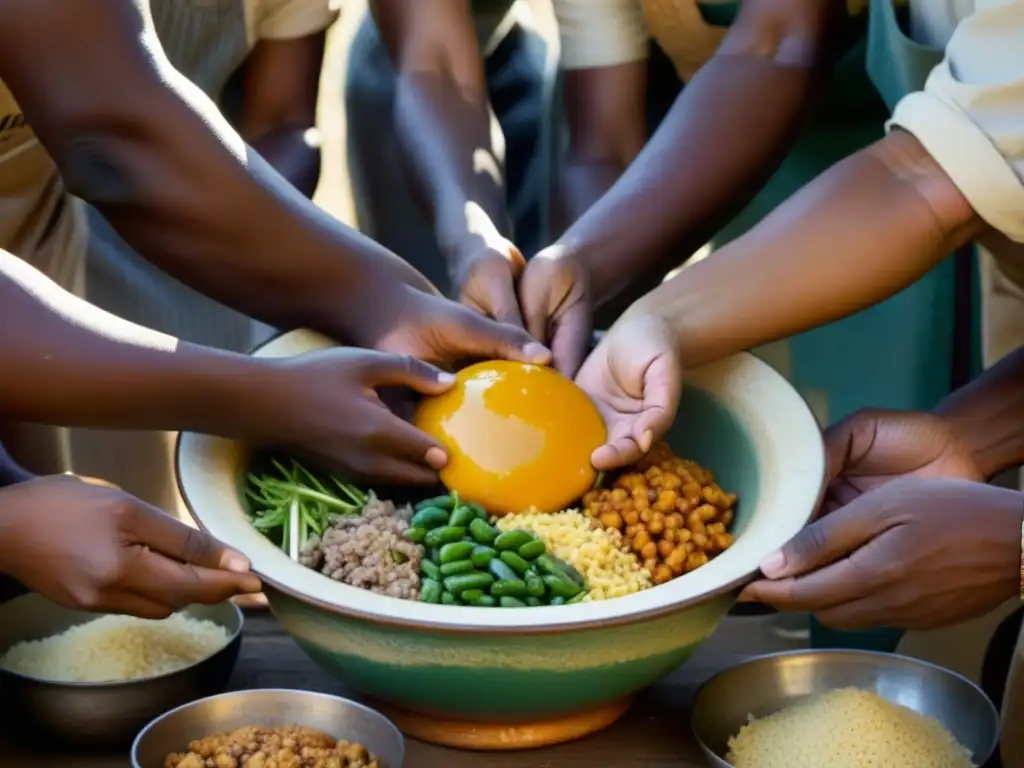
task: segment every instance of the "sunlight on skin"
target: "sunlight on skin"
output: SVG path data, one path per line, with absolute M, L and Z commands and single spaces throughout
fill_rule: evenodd
M 502 174 L 497 159 L 487 150 L 482 148 L 478 148 L 473 151 L 472 158 L 474 173 L 478 175 L 486 175 L 498 187 L 503 187 L 503 181 Z

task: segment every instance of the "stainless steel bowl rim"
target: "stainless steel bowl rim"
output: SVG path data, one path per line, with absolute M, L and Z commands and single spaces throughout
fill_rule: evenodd
M 261 688 L 236 691 L 230 691 L 213 696 L 197 699 L 167 711 L 151 721 L 141 730 L 132 742 L 130 755 L 135 765 L 138 747 L 151 730 L 164 720 L 201 703 L 225 699 L 241 694 L 298 694 L 305 696 L 342 702 L 354 708 L 381 718 L 389 724 L 399 736 L 404 754 L 404 735 L 394 722 L 378 711 L 359 702 L 339 696 L 300 689 L 274 688 Z
M 220 653 L 238 641 L 244 629 L 245 619 L 244 612 L 232 602 L 227 601 L 238 620 L 238 628 L 230 634 L 226 643 L 214 651 L 200 659 L 174 670 L 156 675 L 124 681 L 107 681 L 87 682 L 61 681 L 42 678 L 13 671 L 0 666 L 0 673 L 11 676 L 43 686 L 67 688 L 125 688 L 135 686 L 141 686 L 155 681 L 174 676 L 199 665 Z M 97 618 L 107 615 L 116 615 L 112 614 L 97 613 Z
M 822 649 L 818 650 L 805 650 L 785 651 L 753 656 L 717 672 L 699 686 L 693 698 L 692 710 L 696 711 L 699 707 L 702 694 L 721 677 L 736 670 L 755 663 L 777 659 L 815 656 L 883 658 L 907 662 L 913 665 L 931 669 L 958 679 L 977 691 L 987 706 L 990 715 L 997 722 L 999 718 L 999 712 L 986 693 L 974 682 L 958 672 L 924 660 L 901 654 L 867 650 L 845 649 Z M 704 741 L 693 725 L 691 720 L 691 731 L 701 748 L 708 754 L 716 754 Z

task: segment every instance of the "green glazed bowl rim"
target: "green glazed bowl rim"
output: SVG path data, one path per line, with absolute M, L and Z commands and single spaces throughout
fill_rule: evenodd
M 434 605 L 384 596 L 334 581 L 294 561 L 251 525 L 239 494 L 238 481 L 244 449 L 231 440 L 190 432 L 181 433 L 176 441 L 175 462 L 178 487 L 189 512 L 202 529 L 249 556 L 253 570 L 271 588 L 326 611 L 373 623 L 426 631 L 462 633 L 527 634 L 574 631 L 652 619 L 739 589 L 754 577 L 763 558 L 780 547 L 808 523 L 824 492 L 826 463 L 821 430 L 807 403 L 785 378 L 752 354 L 743 353 L 686 372 L 686 385 L 706 390 L 733 413 L 745 430 L 759 462 L 757 503 L 746 527 L 733 546 L 700 569 L 668 583 L 621 598 L 562 606 L 486 610 L 475 607 Z M 307 329 L 282 333 L 253 352 L 260 357 L 284 357 L 336 345 L 331 339 Z

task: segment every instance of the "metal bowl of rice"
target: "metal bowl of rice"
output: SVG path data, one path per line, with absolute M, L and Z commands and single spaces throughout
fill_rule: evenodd
M 243 613 L 229 601 L 215 606 L 189 606 L 161 623 L 69 610 L 37 595 L 26 595 L 0 605 L 0 712 L 6 727 L 17 736 L 84 746 L 108 747 L 129 744 L 141 728 L 160 714 L 196 699 L 220 693 L 226 688 L 240 651 Z
M 876 761 L 883 752 L 882 762 L 866 762 L 862 764 L 909 765 L 899 753 L 911 747 L 916 759 L 931 749 L 930 765 L 985 765 L 996 749 L 999 738 L 999 716 L 993 704 L 978 686 L 952 671 L 913 658 L 877 652 L 841 650 L 787 652 L 756 657 L 722 671 L 705 683 L 695 697 L 691 724 L 709 763 L 716 768 L 733 768 L 730 751 L 745 751 L 743 764 L 797 766 L 805 756 L 818 768 L 847 764 L 844 756 L 836 760 L 831 753 L 847 755 L 862 749 L 872 750 Z M 736 737 L 752 719 L 761 731 L 755 736 Z

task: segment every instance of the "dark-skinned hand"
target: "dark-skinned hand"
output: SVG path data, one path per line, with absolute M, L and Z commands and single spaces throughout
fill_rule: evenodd
M 485 316 L 523 329 L 524 325 L 516 294 L 516 285 L 527 263 L 516 245 L 496 234 L 486 241 L 476 238 L 472 248 L 452 261 L 451 278 L 456 297 L 460 303 Z
M 519 284 L 519 302 L 529 331 L 536 338 L 550 345 L 555 369 L 568 377 L 575 377 L 586 357 L 592 337 L 594 308 L 588 275 L 584 266 L 557 246 L 552 246 L 536 255 L 527 265 Z
M 746 587 L 740 599 L 760 601 L 786 611 L 809 611 L 825 624 L 846 631 L 888 626 L 921 630 L 950 625 L 985 614 L 1020 592 L 1021 527 L 1024 516 L 1024 493 L 967 480 L 908 477 L 892 481 L 858 496 L 850 503 L 813 523 L 760 565 L 764 578 Z
M 391 484 L 429 484 L 437 482 L 437 471 L 445 465 L 448 456 L 439 443 L 394 413 L 381 398 L 379 391 L 393 388 L 422 395 L 437 395 L 452 387 L 454 376 L 414 357 L 346 347 L 338 347 L 270 361 L 273 371 L 264 379 L 271 384 L 261 392 L 258 408 L 246 412 L 262 414 L 261 418 L 249 418 L 255 431 L 248 439 L 287 451 L 356 479 Z
M 97 612 L 123 613 L 158 620 L 192 603 L 216 604 L 238 595 L 259 593 L 259 579 L 249 571 L 249 560 L 202 532 L 186 526 L 170 516 L 116 488 L 68 475 L 42 477 L 0 489 L 0 570 L 22 582 L 26 587 L 68 608 Z

